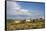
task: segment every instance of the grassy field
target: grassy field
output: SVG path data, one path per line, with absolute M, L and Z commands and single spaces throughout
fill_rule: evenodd
M 39 20 L 35 20 L 35 21 L 26 22 L 25 20 L 25 22 L 15 23 L 14 21 L 10 22 L 7 22 L 6 26 L 7 25 L 6 29 L 7 27 L 7 30 L 20 30 L 31 29 L 38 29 L 45 28 L 45 21 L 44 20 L 40 20 L 39 22 Z

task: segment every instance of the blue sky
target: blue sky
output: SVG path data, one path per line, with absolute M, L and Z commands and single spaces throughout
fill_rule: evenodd
M 17 19 L 16 18 L 22 19 L 31 18 L 33 19 L 42 17 L 43 19 L 44 17 L 45 5 L 44 3 L 39 3 L 27 2 L 15 2 L 7 1 L 7 18 Z

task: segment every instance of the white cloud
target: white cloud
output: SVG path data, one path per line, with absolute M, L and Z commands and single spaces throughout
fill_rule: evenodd
M 37 9 L 36 11 L 34 10 L 35 11 L 30 10 L 33 12 L 30 12 L 30 11 L 26 9 L 22 9 L 22 7 L 15 2 L 7 1 L 7 15 L 24 15 L 31 16 L 31 18 L 40 18 L 38 17 L 40 14 L 40 13 Z M 41 17 L 44 18 L 44 16 Z M 17 16 L 17 18 L 18 18 L 18 17 Z M 19 16 L 19 18 L 20 18 L 20 17 Z
M 30 10 L 22 9 L 21 10 L 22 7 L 15 2 L 7 1 L 7 14 L 11 15 L 22 14 L 28 15 L 26 14 L 32 14 L 28 11 Z
M 7 1 L 7 2 L 8 7 L 12 7 L 10 8 L 13 9 L 19 10 L 20 8 L 20 6 L 15 2 Z

